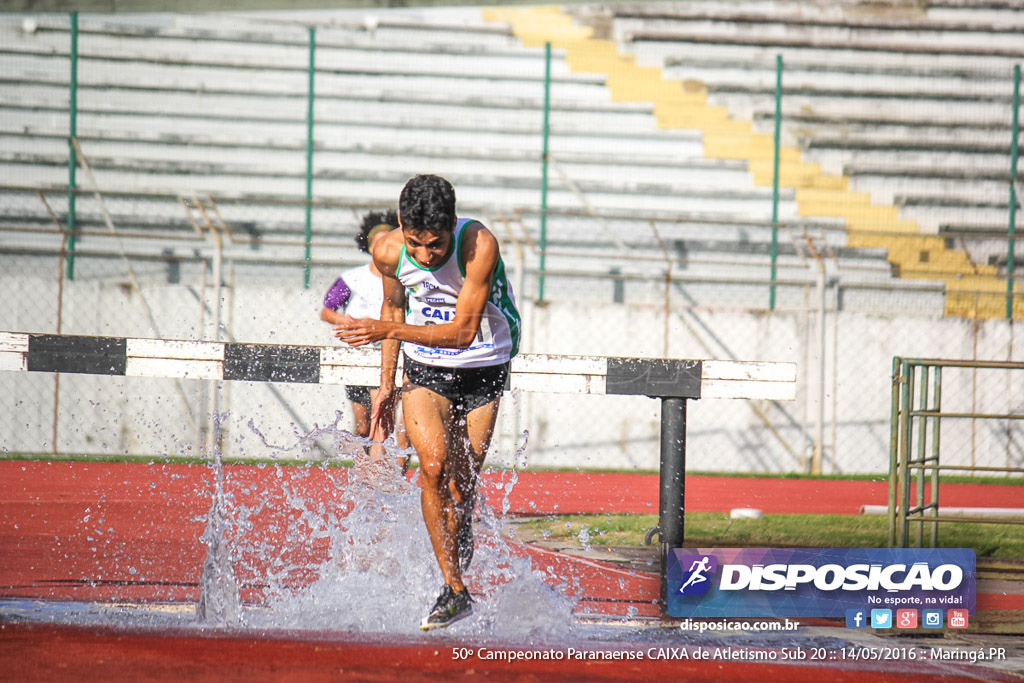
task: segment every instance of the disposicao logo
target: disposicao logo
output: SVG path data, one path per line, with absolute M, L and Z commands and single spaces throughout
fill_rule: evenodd
M 916 610 L 959 608 L 970 614 L 975 608 L 975 555 L 972 549 L 917 549 L 895 548 L 854 549 L 756 548 L 732 549 L 676 549 L 669 553 L 667 571 L 668 614 L 675 617 L 812 617 L 816 616 L 849 618 L 853 609 L 868 614 L 874 611 L 905 609 Z

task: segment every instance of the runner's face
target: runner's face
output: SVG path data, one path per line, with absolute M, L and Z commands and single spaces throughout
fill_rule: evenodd
M 433 268 L 441 264 L 448 255 L 452 239 L 452 233 L 447 231 L 436 232 L 427 230 L 403 229 L 403 235 L 407 253 L 417 264 L 426 268 Z

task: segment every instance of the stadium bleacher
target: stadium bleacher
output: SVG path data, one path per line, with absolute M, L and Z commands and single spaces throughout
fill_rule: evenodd
M 789 186 L 810 187 L 824 175 L 848 179 L 848 185 L 822 193 L 797 189 L 798 210 L 805 215 L 842 215 L 848 228 L 870 234 L 851 235 L 851 244 L 886 248 L 899 274 L 944 279 L 948 290 L 946 313 L 984 317 L 1004 315 L 1003 296 L 956 295 L 956 290 L 1005 292 L 1005 275 L 987 264 L 1005 259 L 1006 240 L 972 243 L 971 251 L 950 246 L 953 240 L 916 237 L 969 230 L 1007 231 L 1012 101 L 1012 67 L 1024 57 L 1021 28 L 1024 23 L 1024 5 L 1015 2 L 975 4 L 950 2 L 868 5 L 861 3 L 805 3 L 778 1 L 752 4 L 717 2 L 627 5 L 614 7 L 610 27 L 606 17 L 595 22 L 585 9 L 577 14 L 578 23 L 599 26 L 644 68 L 661 68 L 665 78 L 688 85 L 690 92 L 706 92 L 707 108 L 723 108 L 734 120 L 754 122 L 755 131 L 770 132 L 774 120 L 775 54 L 784 57 L 783 142 L 799 149 L 801 161 L 819 166 L 821 173 L 789 178 Z M 699 123 L 699 114 L 666 120 L 666 126 Z M 752 167 L 763 160 L 763 150 L 748 153 Z M 866 209 L 865 196 L 876 209 Z
M 769 262 L 775 53 L 785 56 L 778 273 L 780 280 L 813 283 L 815 252 L 845 285 L 894 283 L 900 275 L 1002 292 L 997 239 L 981 242 L 983 253 L 969 253 L 949 234 L 998 229 L 1005 206 L 1007 80 L 1002 72 L 1024 48 L 1015 39 L 1024 11 L 1012 4 L 970 14 L 953 3 L 931 3 L 925 12 L 892 7 L 885 16 L 852 16 L 850 7 L 777 1 L 752 5 L 714 2 L 537 12 L 450 12 L 433 19 L 393 17 L 316 26 L 314 191 L 316 239 L 340 246 L 355 230 L 358 206 L 392 204 L 396 188 L 414 172 L 439 172 L 455 182 L 464 211 L 516 224 L 506 233 L 537 249 L 545 41 L 553 39 L 547 268 L 607 274 L 625 259 L 628 275 L 657 276 L 670 260 L 675 273 L 743 281 L 765 280 Z M 153 231 L 193 240 L 195 231 L 179 205 L 193 197 L 212 197 L 239 241 L 261 249 L 302 239 L 310 25 L 266 16 L 212 15 L 80 16 L 77 126 L 79 142 L 119 230 Z M 0 17 L 0 168 L 4 226 L 51 229 L 53 221 L 33 189 L 46 186 L 59 216 L 67 177 L 69 19 L 65 16 Z M 102 234 L 104 217 L 83 198 L 78 225 Z M 989 315 L 970 293 L 971 307 L 945 296 L 945 313 Z

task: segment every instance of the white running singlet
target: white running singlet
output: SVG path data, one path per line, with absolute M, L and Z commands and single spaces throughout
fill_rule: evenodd
M 490 295 L 482 316 L 477 335 L 467 349 L 437 348 L 407 342 L 403 342 L 403 350 L 412 359 L 428 365 L 453 368 L 483 367 L 501 364 L 510 360 L 518 350 L 521 326 L 521 318 L 516 306 L 514 294 L 499 255 L 492 278 Z M 416 325 L 429 325 L 447 323 L 454 319 L 457 299 L 465 280 L 465 268 L 461 254 L 461 242 L 465 226 L 476 221 L 472 219 L 458 219 L 453 234 L 453 247 L 446 261 L 430 270 L 414 262 L 403 246 L 396 275 L 406 289 L 407 299 L 406 323 Z
M 345 306 L 344 312 L 354 318 L 368 318 L 379 319 L 383 300 L 383 288 L 381 278 L 373 274 L 368 263 L 345 271 L 340 275 L 351 291 L 351 295 Z

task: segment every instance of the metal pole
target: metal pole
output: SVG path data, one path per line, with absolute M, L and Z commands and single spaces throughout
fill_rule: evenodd
M 68 239 L 67 230 L 62 231 L 60 254 L 58 258 L 58 286 L 56 316 L 56 334 L 62 334 L 63 298 L 64 282 L 64 263 L 66 256 L 66 247 Z M 54 373 L 54 402 L 51 452 L 55 455 L 58 453 L 58 446 L 60 407 L 60 373 Z
M 664 614 L 667 609 L 667 568 L 668 554 L 672 549 L 682 547 L 684 540 L 686 405 L 685 398 L 662 398 L 660 464 L 659 530 L 661 548 L 661 607 Z
M 66 223 L 68 236 L 66 262 L 67 276 L 68 280 L 74 280 L 75 251 L 76 241 L 76 178 L 77 158 L 75 148 L 75 143 L 77 136 L 77 102 L 78 68 L 78 12 L 70 12 L 70 45 L 69 52 L 70 64 L 69 87 L 68 191 L 68 211 Z
M 815 441 L 811 464 L 811 474 L 820 475 L 822 471 L 826 391 L 825 379 L 826 357 L 826 326 L 825 322 L 826 306 L 826 271 L 824 259 L 820 254 L 816 254 L 816 258 L 818 270 L 817 277 L 817 285 L 819 297 L 817 316 L 818 348 L 818 401 L 816 423 Z
M 776 302 L 776 289 L 778 242 L 778 213 L 781 119 L 782 79 L 783 65 L 782 54 L 776 56 L 775 118 L 773 164 L 772 226 L 770 254 L 770 278 L 771 282 L 769 306 L 770 310 L 775 310 Z
M 312 210 L 312 204 L 314 128 L 314 110 L 315 60 L 315 27 L 309 27 L 309 56 L 308 79 L 307 114 L 306 176 L 305 231 L 305 251 L 304 288 L 308 289 L 310 285 L 312 226 L 311 222 Z
M 931 474 L 931 502 L 933 506 L 930 512 L 931 516 L 937 519 L 939 515 L 940 454 L 941 419 L 937 414 L 932 420 L 932 452 L 933 468 Z M 941 379 L 942 369 L 939 365 L 934 370 L 933 401 L 935 413 L 941 413 Z M 938 547 L 938 523 L 931 523 L 930 547 Z
M 550 112 L 551 66 L 551 42 L 546 42 L 545 49 L 544 107 L 543 111 L 542 148 L 542 168 L 539 247 L 538 300 L 543 302 L 544 296 L 546 256 L 547 221 L 549 144 L 550 128 L 549 124 Z
M 889 484 L 888 495 L 888 547 L 895 547 L 896 543 L 897 474 L 897 466 L 899 450 L 899 438 L 901 421 L 900 412 L 900 401 L 903 384 L 902 373 L 902 358 L 895 356 L 892 363 L 891 395 L 890 432 L 890 452 L 888 480 Z
M 1014 282 L 1014 275 L 1015 261 L 1014 256 L 1016 212 L 1016 191 L 1015 186 L 1018 158 L 1018 146 L 1021 68 L 1019 64 L 1014 66 L 1013 102 L 1012 111 L 1011 160 L 1009 187 L 1009 210 L 1007 272 L 1006 318 L 1012 320 L 1013 316 Z
M 223 277 L 222 270 L 223 245 L 221 235 L 216 227 L 210 225 L 210 233 L 216 246 L 213 256 L 212 270 L 214 298 L 213 303 L 214 341 L 220 341 L 222 337 L 221 333 L 222 319 L 222 281 Z M 224 382 L 214 382 L 210 388 L 210 415 L 208 419 L 215 421 L 220 413 L 219 394 L 223 386 Z M 207 435 L 210 452 L 222 453 L 220 442 L 223 430 L 214 423 Z
M 918 430 L 917 457 L 915 462 L 918 466 L 916 474 L 915 507 L 921 512 L 917 513 L 922 518 L 922 523 L 915 525 L 915 535 L 917 547 L 923 547 L 923 519 L 925 515 L 923 510 L 925 498 L 927 432 L 928 420 L 927 416 L 919 415 Z M 918 403 L 921 412 L 927 411 L 929 395 L 929 379 L 932 368 L 927 365 L 921 365 L 921 385 Z
M 909 525 L 907 518 L 907 511 L 909 507 L 910 495 L 908 460 L 910 456 L 912 443 L 912 422 L 910 415 L 914 390 L 914 366 L 907 361 L 904 361 L 901 379 L 903 385 L 901 399 L 901 420 L 902 424 L 899 463 L 899 484 L 900 488 L 897 517 L 898 523 L 898 547 L 908 547 Z

